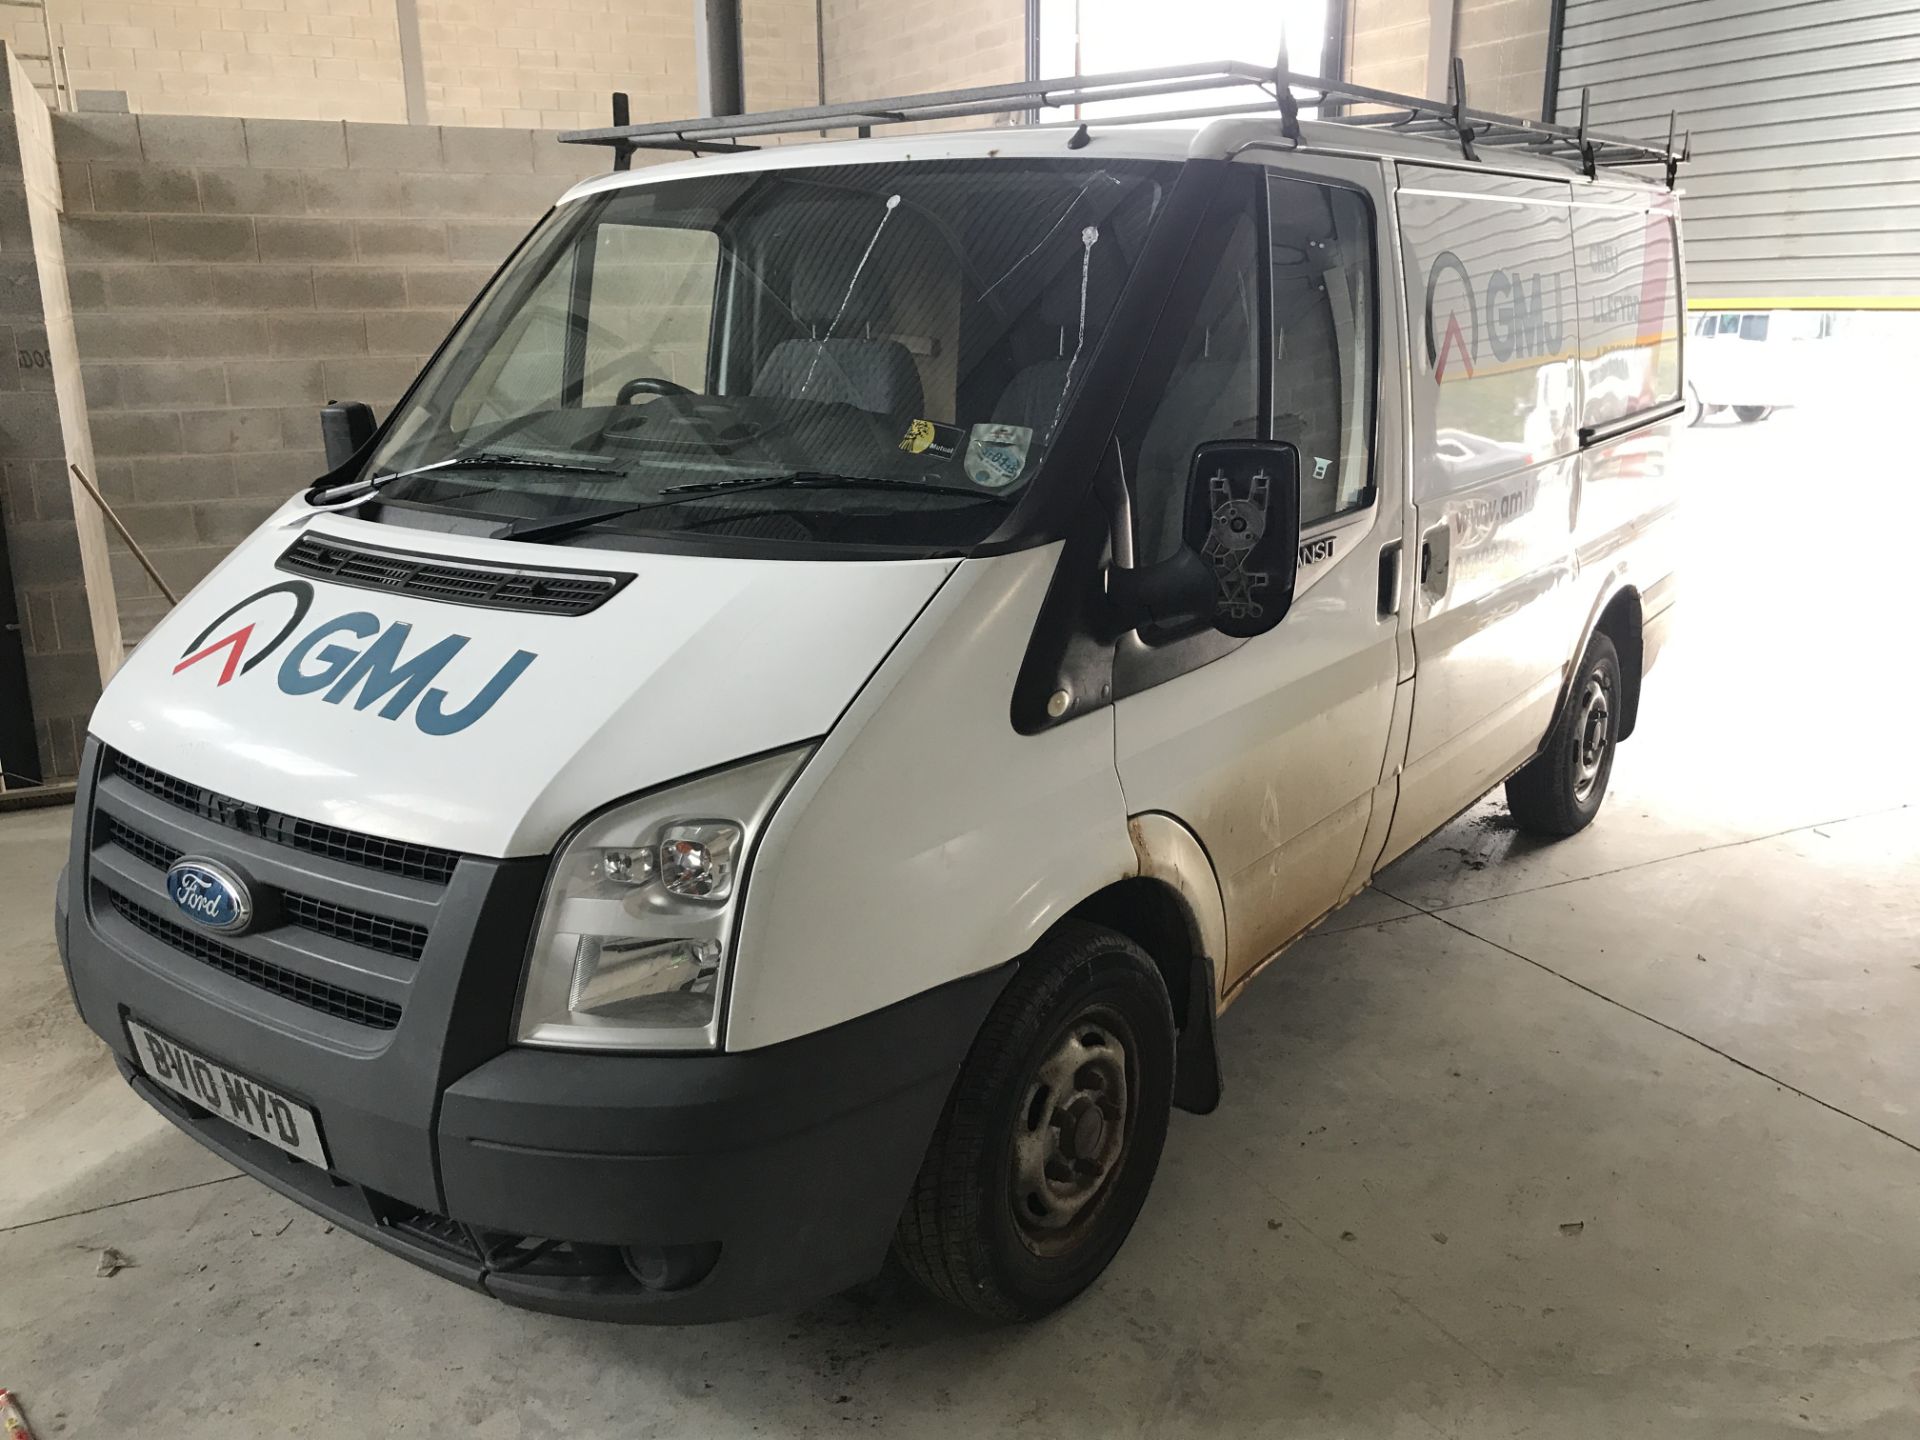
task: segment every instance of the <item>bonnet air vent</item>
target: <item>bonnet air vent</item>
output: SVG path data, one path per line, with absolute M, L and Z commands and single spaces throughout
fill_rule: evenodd
M 475 607 L 561 616 L 579 616 L 598 608 L 633 577 L 614 573 L 519 567 L 466 561 L 348 543 L 309 533 L 298 538 L 275 562 L 282 571 L 344 585 Z

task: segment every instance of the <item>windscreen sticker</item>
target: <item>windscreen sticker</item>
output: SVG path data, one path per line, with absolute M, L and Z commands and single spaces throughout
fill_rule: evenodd
M 958 427 L 920 418 L 912 421 L 899 443 L 899 449 L 910 454 L 923 454 L 942 461 L 950 460 L 956 455 L 966 434 Z
M 1312 477 L 1317 480 L 1325 478 L 1331 463 L 1328 457 L 1315 456 Z
M 1006 488 L 1017 481 L 1026 464 L 1034 433 L 1030 427 L 1004 424 L 982 423 L 973 426 L 965 457 L 965 469 L 969 479 L 975 484 L 992 489 Z

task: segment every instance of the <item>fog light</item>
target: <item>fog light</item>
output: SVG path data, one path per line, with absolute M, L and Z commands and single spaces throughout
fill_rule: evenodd
M 622 1252 L 627 1271 L 646 1290 L 667 1292 L 685 1289 L 706 1278 L 717 1262 L 721 1249 L 720 1241 L 687 1244 L 627 1247 Z
M 741 834 L 739 827 L 725 822 L 699 822 L 670 825 L 662 831 L 658 852 L 659 876 L 669 893 L 684 897 L 717 900 L 725 898 L 730 891 Z

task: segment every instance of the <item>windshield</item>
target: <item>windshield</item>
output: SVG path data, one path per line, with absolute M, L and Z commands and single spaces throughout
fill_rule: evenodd
M 379 498 L 500 520 L 499 533 L 551 540 L 574 534 L 603 544 L 634 536 L 731 537 L 773 545 L 921 552 L 961 550 L 987 535 L 1033 477 L 1156 215 L 1173 167 L 1158 163 L 988 159 L 772 170 L 683 179 L 604 192 L 556 209 L 507 267 L 396 417 L 365 475 L 390 477 Z

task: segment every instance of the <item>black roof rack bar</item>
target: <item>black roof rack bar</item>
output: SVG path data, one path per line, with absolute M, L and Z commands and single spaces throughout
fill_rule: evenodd
M 1453 115 L 1453 128 L 1457 134 L 1464 158 L 1471 162 L 1478 160 L 1475 150 L 1475 135 L 1468 117 L 1466 102 L 1467 91 L 1463 59 L 1456 54 L 1451 61 L 1449 86 Z
M 701 117 L 570 131 L 560 137 L 568 143 L 607 145 L 618 155 L 640 149 L 719 150 L 748 137 L 843 129 L 869 130 L 893 124 L 987 116 L 1025 117 L 1026 113 L 1101 102 L 1228 90 L 1258 90 L 1245 104 L 1090 119 L 1095 126 L 1258 112 L 1277 103 L 1284 133 L 1294 139 L 1299 106 L 1329 101 L 1385 107 L 1389 113 L 1329 115 L 1322 123 L 1366 128 L 1386 126 L 1407 133 L 1451 136 L 1459 141 L 1469 156 L 1476 143 L 1538 144 L 1549 155 L 1569 151 L 1594 161 L 1604 149 L 1611 163 L 1673 166 L 1686 156 L 1669 135 L 1665 145 L 1592 132 L 1584 122 L 1578 129 L 1481 110 L 1466 104 L 1464 66 L 1454 66 L 1447 100 L 1437 101 L 1291 71 L 1283 49 L 1276 66 L 1223 61 L 1019 82 L 738 115 Z
M 1590 106 L 1590 87 L 1582 87 L 1580 115 L 1576 138 L 1584 172 L 1590 180 L 1595 177 L 1597 148 L 1590 134 L 1589 124 Z
M 612 96 L 611 111 L 614 128 L 626 128 L 630 123 L 630 98 L 627 93 L 615 91 Z M 617 145 L 615 149 L 613 164 L 616 172 L 631 169 L 632 146 Z
M 1338 123 L 1356 128 L 1426 129 L 1441 129 L 1450 128 L 1451 120 L 1442 121 L 1436 118 L 1423 118 L 1419 112 L 1409 111 L 1402 113 L 1366 114 L 1341 117 Z
M 1281 115 L 1283 136 L 1297 148 L 1304 143 L 1299 121 L 1298 104 L 1291 84 L 1276 84 L 1272 87 Z M 1286 28 L 1283 23 L 1275 78 L 1290 75 L 1291 71 Z M 1326 97 L 1321 97 L 1323 104 Z

